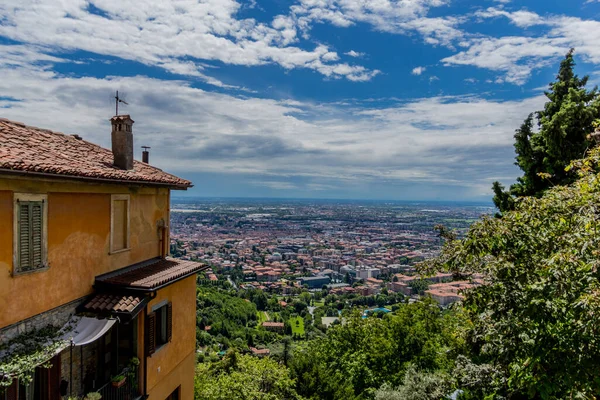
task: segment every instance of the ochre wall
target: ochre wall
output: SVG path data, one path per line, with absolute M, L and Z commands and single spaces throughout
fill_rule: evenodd
M 162 188 L 144 188 L 121 185 L 97 184 L 50 180 L 17 179 L 0 177 L 0 328 L 20 321 L 91 293 L 95 276 L 155 257 L 159 256 L 159 238 L 157 232 L 157 221 L 163 218 L 168 224 L 169 190 Z M 48 194 L 48 270 L 13 276 L 13 193 Z M 130 250 L 109 255 L 110 229 L 110 210 L 111 194 L 130 194 Z
M 156 297 L 147 305 L 149 313 L 153 306 L 166 300 L 172 303 L 173 314 L 172 319 L 172 341 L 159 348 L 152 356 L 147 359 L 147 377 L 149 400 L 163 400 L 181 384 L 181 400 L 193 400 L 193 389 L 195 365 L 196 307 L 196 276 L 194 275 L 158 291 Z

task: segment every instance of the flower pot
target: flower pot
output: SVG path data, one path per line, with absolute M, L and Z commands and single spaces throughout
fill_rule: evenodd
M 112 381 L 112 386 L 116 388 L 119 388 L 125 384 L 126 380 L 126 378 L 121 379 L 123 380 L 117 381 Z

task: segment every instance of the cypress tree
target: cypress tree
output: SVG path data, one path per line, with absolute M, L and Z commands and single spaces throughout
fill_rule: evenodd
M 553 186 L 571 184 L 576 177 L 564 171 L 571 161 L 584 157 L 586 151 L 591 145 L 588 135 L 594 130 L 594 122 L 600 115 L 600 99 L 597 89 L 587 90 L 588 75 L 580 79 L 574 72 L 574 50 L 572 48 L 561 62 L 556 80 L 549 85 L 549 90 L 544 93 L 548 99 L 543 110 L 528 116 L 520 128 L 515 131 L 515 140 L 516 164 L 523 171 L 523 175 L 506 192 L 500 182 L 494 182 L 493 186 L 495 206 L 502 212 L 510 210 L 514 207 L 514 197 L 531 196 L 540 197 L 544 191 Z M 539 132 L 534 132 L 534 118 L 538 120 Z

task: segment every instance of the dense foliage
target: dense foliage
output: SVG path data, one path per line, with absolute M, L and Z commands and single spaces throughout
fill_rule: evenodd
M 237 296 L 235 291 L 228 292 L 211 287 L 199 287 L 197 295 L 197 341 L 199 346 L 206 346 L 216 342 L 227 347 L 233 346 L 241 349 L 258 342 L 265 342 L 271 340 L 274 334 L 257 328 L 257 307 L 254 303 Z
M 49 361 L 58 351 L 67 346 L 65 340 L 61 339 L 60 334 L 65 332 L 56 327 L 50 325 L 44 328 L 40 329 L 18 336 L 2 346 L 0 346 L 0 394 L 3 394 L 2 388 L 11 385 L 14 379 L 24 383 L 28 383 L 32 380 L 35 367 L 48 368 L 52 367 Z
M 543 110 L 529 116 L 515 134 L 516 165 L 523 171 L 523 175 L 507 192 L 499 182 L 494 182 L 493 189 L 495 194 L 494 201 L 499 210 L 503 212 L 514 208 L 514 196 L 539 196 L 549 187 L 571 183 L 576 178 L 565 170 L 571 161 L 584 157 L 586 149 L 592 145 L 587 136 L 594 130 L 594 122 L 600 115 L 600 96 L 595 88 L 591 90 L 586 89 L 588 77 L 579 78 L 574 72 L 574 53 L 572 49 L 562 62 L 555 82 L 551 83 L 549 91 L 545 92 L 548 100 Z M 539 125 L 539 132 L 534 132 L 534 117 Z
M 462 335 L 457 334 L 465 323 L 459 311 L 449 310 L 443 312 L 433 300 L 426 300 L 418 303 L 401 305 L 393 315 L 386 315 L 381 318 L 371 317 L 364 319 L 357 313 L 348 318 L 347 322 L 329 329 L 326 337 L 309 342 L 301 349 L 296 351 L 291 365 L 292 375 L 297 381 L 298 393 L 311 399 L 352 399 L 371 398 L 375 389 L 387 382 L 396 385 L 402 383 L 407 370 L 410 366 L 423 371 L 449 371 L 453 365 L 453 358 L 463 346 Z
M 302 399 L 296 392 L 293 381 L 290 377 L 287 368 L 268 358 L 259 359 L 248 355 L 241 355 L 231 350 L 222 361 L 212 364 L 202 363 L 197 366 L 195 382 L 195 398 L 205 400 L 229 400 L 233 399 L 272 400 L 285 400 Z
M 495 374 L 490 390 L 497 395 L 513 398 L 589 398 L 600 393 L 600 330 L 600 273 L 597 269 L 600 265 L 600 179 L 597 172 L 600 164 L 600 150 L 595 148 L 587 159 L 575 163 L 578 179 L 572 186 L 550 188 L 541 199 L 526 197 L 516 205 L 516 210 L 505 214 L 502 219 L 485 218 L 473 225 L 464 240 L 449 240 L 439 258 L 429 263 L 430 268 L 449 270 L 461 275 L 468 275 L 474 272 L 483 273 L 488 284 L 475 289 L 467 296 L 464 305 L 474 325 L 469 335 L 474 364 L 484 365 Z

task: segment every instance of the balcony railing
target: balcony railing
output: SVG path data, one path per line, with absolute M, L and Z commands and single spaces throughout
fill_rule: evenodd
M 123 369 L 122 375 L 126 376 L 125 383 L 119 387 L 114 386 L 112 382 L 109 382 L 100 388 L 97 392 L 101 394 L 103 400 L 135 400 L 140 398 L 140 394 L 138 382 L 138 368 L 134 368 L 133 371 L 129 368 Z

